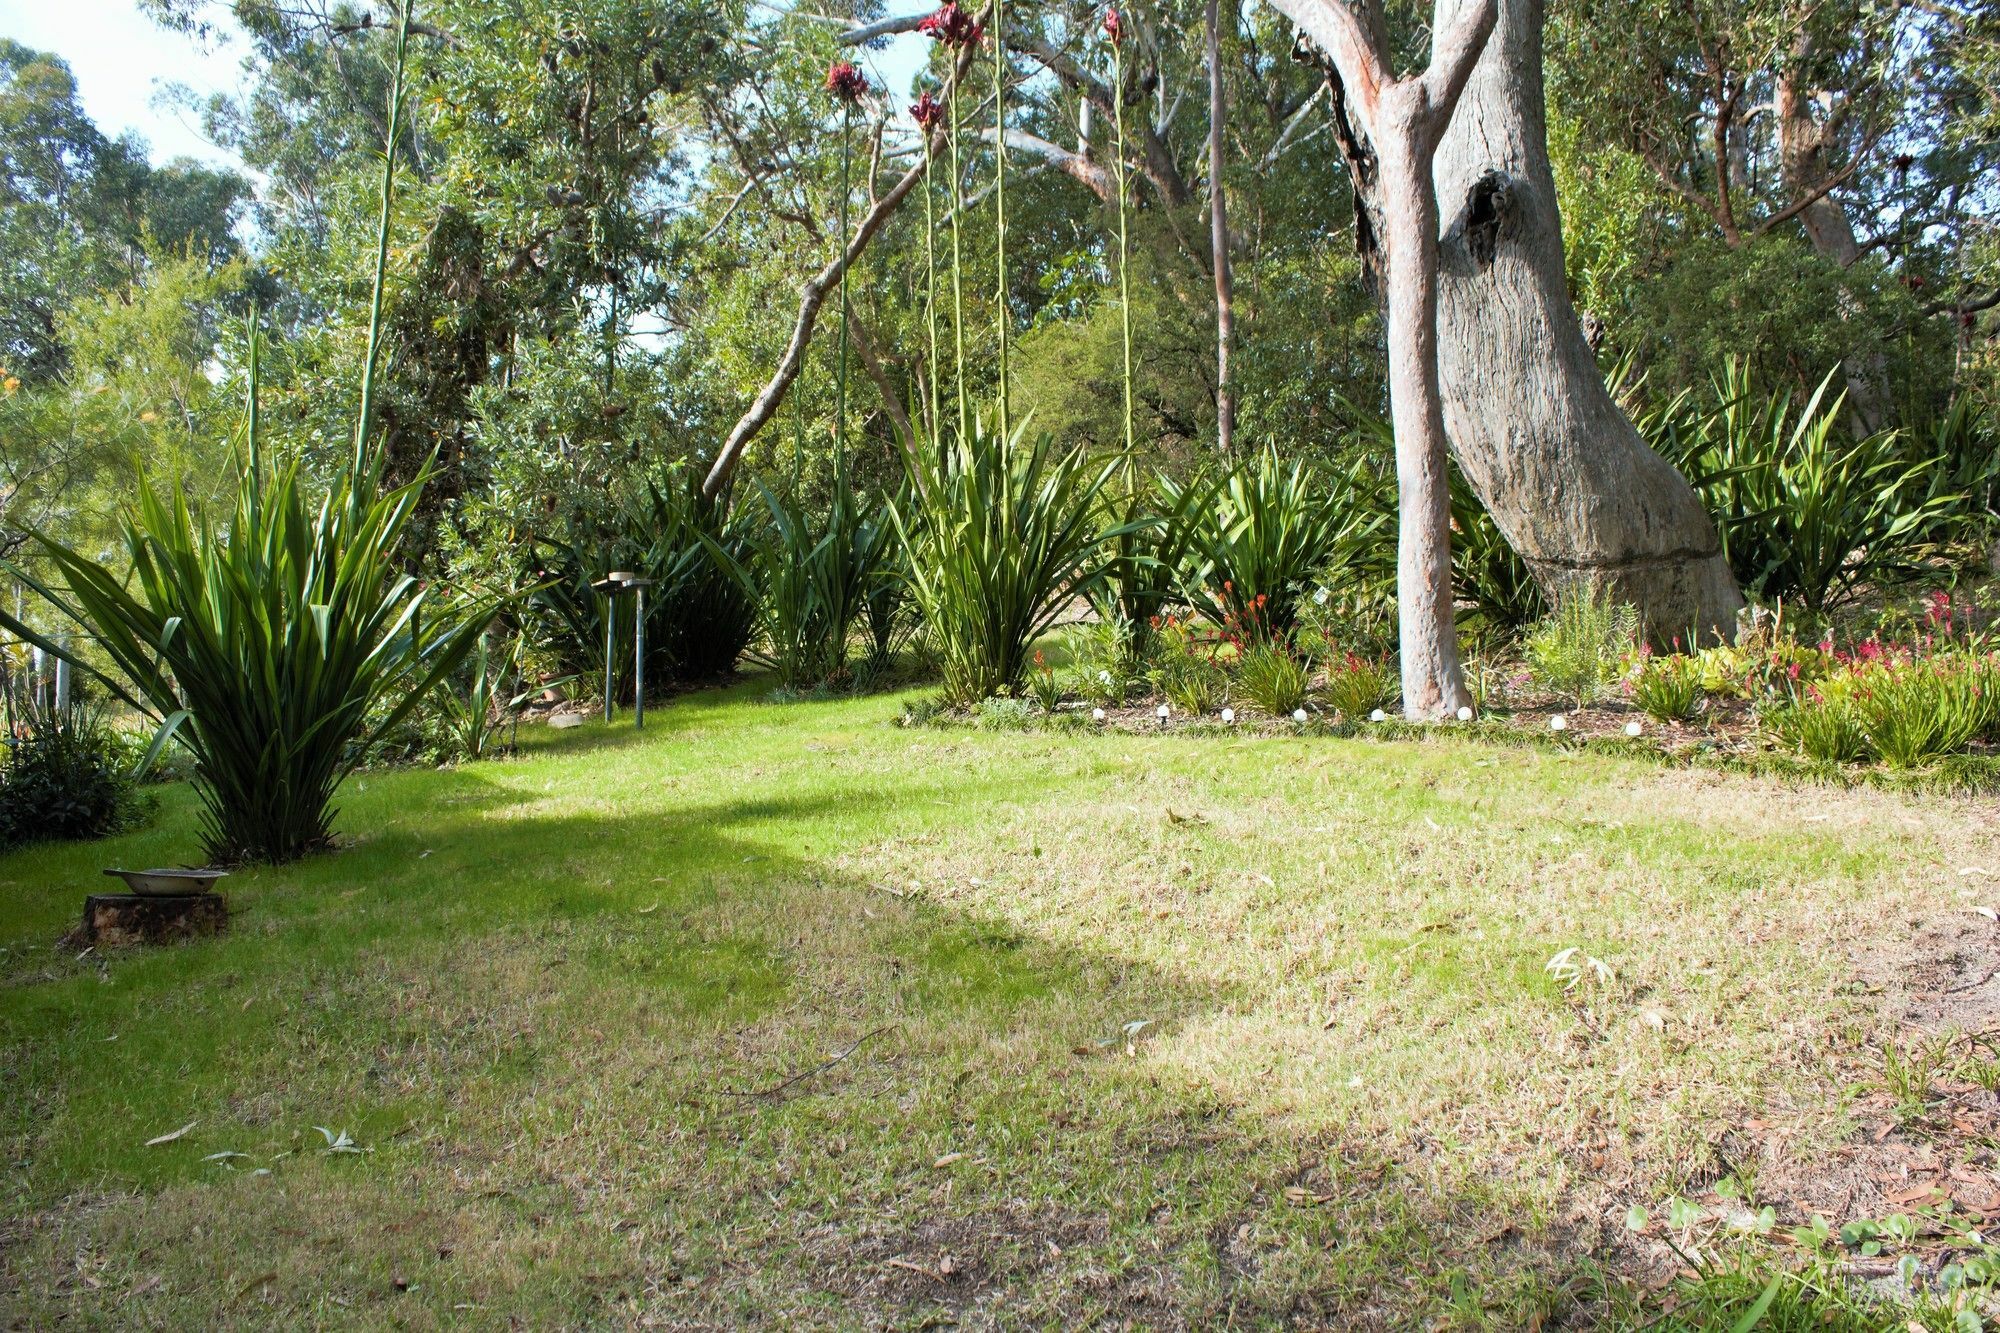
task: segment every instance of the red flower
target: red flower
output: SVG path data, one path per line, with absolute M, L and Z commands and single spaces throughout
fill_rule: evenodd
M 931 130 L 944 116 L 946 109 L 943 103 L 936 99 L 929 91 L 924 91 L 910 109 L 910 114 L 919 127 L 926 131 Z
M 1114 46 L 1118 46 L 1122 39 L 1122 26 L 1121 15 L 1116 8 L 1107 9 L 1103 22 L 1103 29 L 1108 39 Z
M 842 100 L 851 103 L 857 101 L 869 91 L 869 85 L 860 70 L 849 62 L 837 61 L 829 66 L 824 89 Z
M 983 36 L 983 27 L 963 8 L 953 0 L 949 0 L 918 25 L 918 31 L 952 48 L 960 48 L 977 44 Z

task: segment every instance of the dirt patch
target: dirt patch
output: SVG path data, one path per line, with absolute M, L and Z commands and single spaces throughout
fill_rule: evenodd
M 843 1296 L 853 1308 L 871 1311 L 881 1323 L 896 1323 L 922 1310 L 983 1323 L 996 1319 L 1011 1287 L 1044 1273 L 1077 1263 L 1072 1253 L 1103 1243 L 1109 1233 L 1107 1220 L 1074 1214 L 1052 1207 L 1011 1206 L 958 1216 L 932 1216 L 905 1226 L 879 1225 L 858 1230 L 829 1225 L 804 1240 L 816 1284 Z M 1081 1273 L 1080 1289 L 1131 1286 L 1128 1296 L 1137 1308 L 1168 1309 L 1172 1283 Z
M 1889 1014 L 1899 1022 L 1931 1034 L 1959 1033 L 1982 1034 L 2000 1028 L 2000 921 L 1975 907 L 1963 913 L 1926 922 L 1908 941 L 1875 947 L 1858 959 L 1859 978 L 1872 989 L 1879 987 Z

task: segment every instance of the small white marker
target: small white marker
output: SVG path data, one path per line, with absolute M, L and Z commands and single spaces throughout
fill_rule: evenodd
M 1159 721 L 1163 723 L 1167 721 L 1170 715 L 1170 710 L 1168 705 L 1163 703 L 1156 710 L 1156 716 Z
M 1221 710 L 1220 716 L 1223 724 L 1233 724 L 1235 720 L 1235 713 L 1233 708 L 1226 707 Z
M 1372 711 L 1370 715 L 1370 721 L 1378 723 L 1386 721 L 1387 716 L 1384 710 L 1377 708 Z
M 1550 729 L 1558 732 L 1566 730 L 1567 724 L 1566 717 L 1562 714 L 1554 714 L 1550 720 Z
M 1106 716 L 1105 710 L 1101 707 L 1093 708 L 1092 715 L 1093 720 L 1100 723 L 1104 721 Z
M 1458 720 L 1462 722 L 1468 722 L 1472 720 L 1474 716 L 1474 711 L 1469 705 L 1458 707 L 1456 714 Z
M 1642 735 L 1643 729 L 1642 724 L 1636 720 L 1627 722 L 1624 729 L 1626 736 L 1636 738 Z
M 1298 723 L 1305 723 L 1308 719 L 1308 715 L 1305 709 L 1303 707 L 1295 709 L 1292 715 L 1294 721 Z

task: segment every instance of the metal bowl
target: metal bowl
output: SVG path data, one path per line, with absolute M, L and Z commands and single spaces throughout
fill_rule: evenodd
M 210 869 L 176 868 L 142 870 L 106 869 L 103 874 L 123 879 L 130 891 L 136 895 L 154 897 L 193 896 L 210 892 L 216 882 L 227 875 L 226 871 Z

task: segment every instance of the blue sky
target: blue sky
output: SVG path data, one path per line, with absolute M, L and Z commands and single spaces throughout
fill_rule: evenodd
M 170 82 L 185 85 L 203 98 L 214 92 L 234 92 L 240 85 L 241 44 L 206 45 L 164 29 L 142 14 L 131 0 L 0 0 L 0 35 L 64 57 L 75 73 L 85 109 L 104 132 L 113 136 L 135 130 L 149 142 L 155 162 L 185 155 L 210 162 L 233 163 L 235 158 L 203 138 L 196 116 L 164 105 L 158 94 Z
M 0 0 L 0 35 L 64 57 L 74 71 L 86 111 L 107 135 L 133 130 L 148 140 L 155 162 L 186 156 L 211 162 L 236 164 L 233 156 L 203 138 L 195 115 L 167 104 L 160 93 L 171 84 L 185 85 L 203 100 L 215 92 L 238 92 L 242 81 L 240 64 L 244 51 L 241 40 L 203 43 L 160 27 L 127 0 Z M 925 60 L 925 39 L 907 34 L 888 43 L 885 49 L 863 53 L 860 62 L 877 86 L 885 86 L 897 97 L 899 113 L 910 78 Z M 921 12 L 934 6 L 927 0 L 904 0 L 890 5 L 891 13 Z M 225 30 L 232 27 L 222 6 L 212 6 L 204 16 Z

